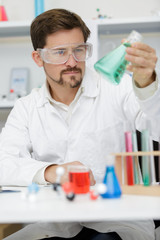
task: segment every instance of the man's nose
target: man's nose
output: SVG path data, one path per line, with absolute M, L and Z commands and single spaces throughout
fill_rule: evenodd
M 69 56 L 67 62 L 65 64 L 68 66 L 73 67 L 77 65 L 77 62 L 74 57 L 73 54 L 69 54 Z

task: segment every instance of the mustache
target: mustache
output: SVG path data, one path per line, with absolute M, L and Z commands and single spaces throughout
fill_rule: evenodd
M 61 71 L 61 74 L 74 71 L 81 73 L 82 73 L 82 70 L 80 68 L 74 67 L 72 68 L 68 68 L 64 70 Z

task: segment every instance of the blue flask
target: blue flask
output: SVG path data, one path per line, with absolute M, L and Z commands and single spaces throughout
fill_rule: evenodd
M 107 191 L 105 193 L 101 194 L 101 197 L 104 198 L 118 198 L 120 197 L 122 193 L 119 182 L 116 175 L 115 170 L 114 163 L 114 159 L 115 157 L 111 155 L 109 156 L 108 156 L 107 160 L 109 160 L 109 163 L 106 168 L 106 171 L 103 182 L 106 186 L 107 187 Z

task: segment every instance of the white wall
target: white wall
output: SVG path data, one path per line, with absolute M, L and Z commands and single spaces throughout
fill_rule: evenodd
M 74 11 L 79 14 L 83 18 L 93 18 L 98 16 L 96 9 L 99 8 L 102 15 L 109 15 L 115 18 L 128 18 L 132 17 L 151 16 L 151 11 L 156 9 L 160 11 L 160 0 L 80 0 L 79 2 L 76 0 L 45 0 L 45 9 L 47 10 L 51 8 L 65 8 Z M 34 0 L 3 0 L 7 11 L 8 17 L 11 20 L 29 20 L 33 19 L 34 15 Z

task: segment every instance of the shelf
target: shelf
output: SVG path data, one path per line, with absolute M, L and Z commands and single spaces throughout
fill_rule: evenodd
M 31 22 L 30 21 L 22 22 L 12 22 L 9 21 L 5 22 L 0 22 L 0 37 L 10 37 L 25 36 L 29 36 L 30 34 L 30 26 Z
M 98 26 L 98 34 L 118 34 L 127 33 L 131 31 L 132 30 L 137 30 L 137 31 L 145 33 L 146 32 L 160 32 L 160 17 L 148 17 L 144 18 L 136 18 L 118 19 L 101 19 L 95 20 L 95 21 Z
M 5 101 L 0 101 L 0 109 L 9 109 L 13 108 L 15 101 L 7 101 L 3 100 Z
M 145 18 L 137 18 L 117 19 L 100 19 L 92 20 L 86 19 L 86 22 L 88 22 L 92 23 L 92 26 L 97 24 L 98 30 L 98 34 L 118 34 L 127 33 L 134 29 L 140 32 L 160 32 L 160 17 L 147 17 Z M 16 22 L 8 21 L 6 22 L 0 22 L 0 37 L 29 36 L 30 34 L 30 29 L 31 21 L 21 21 L 23 22 L 18 21 Z

